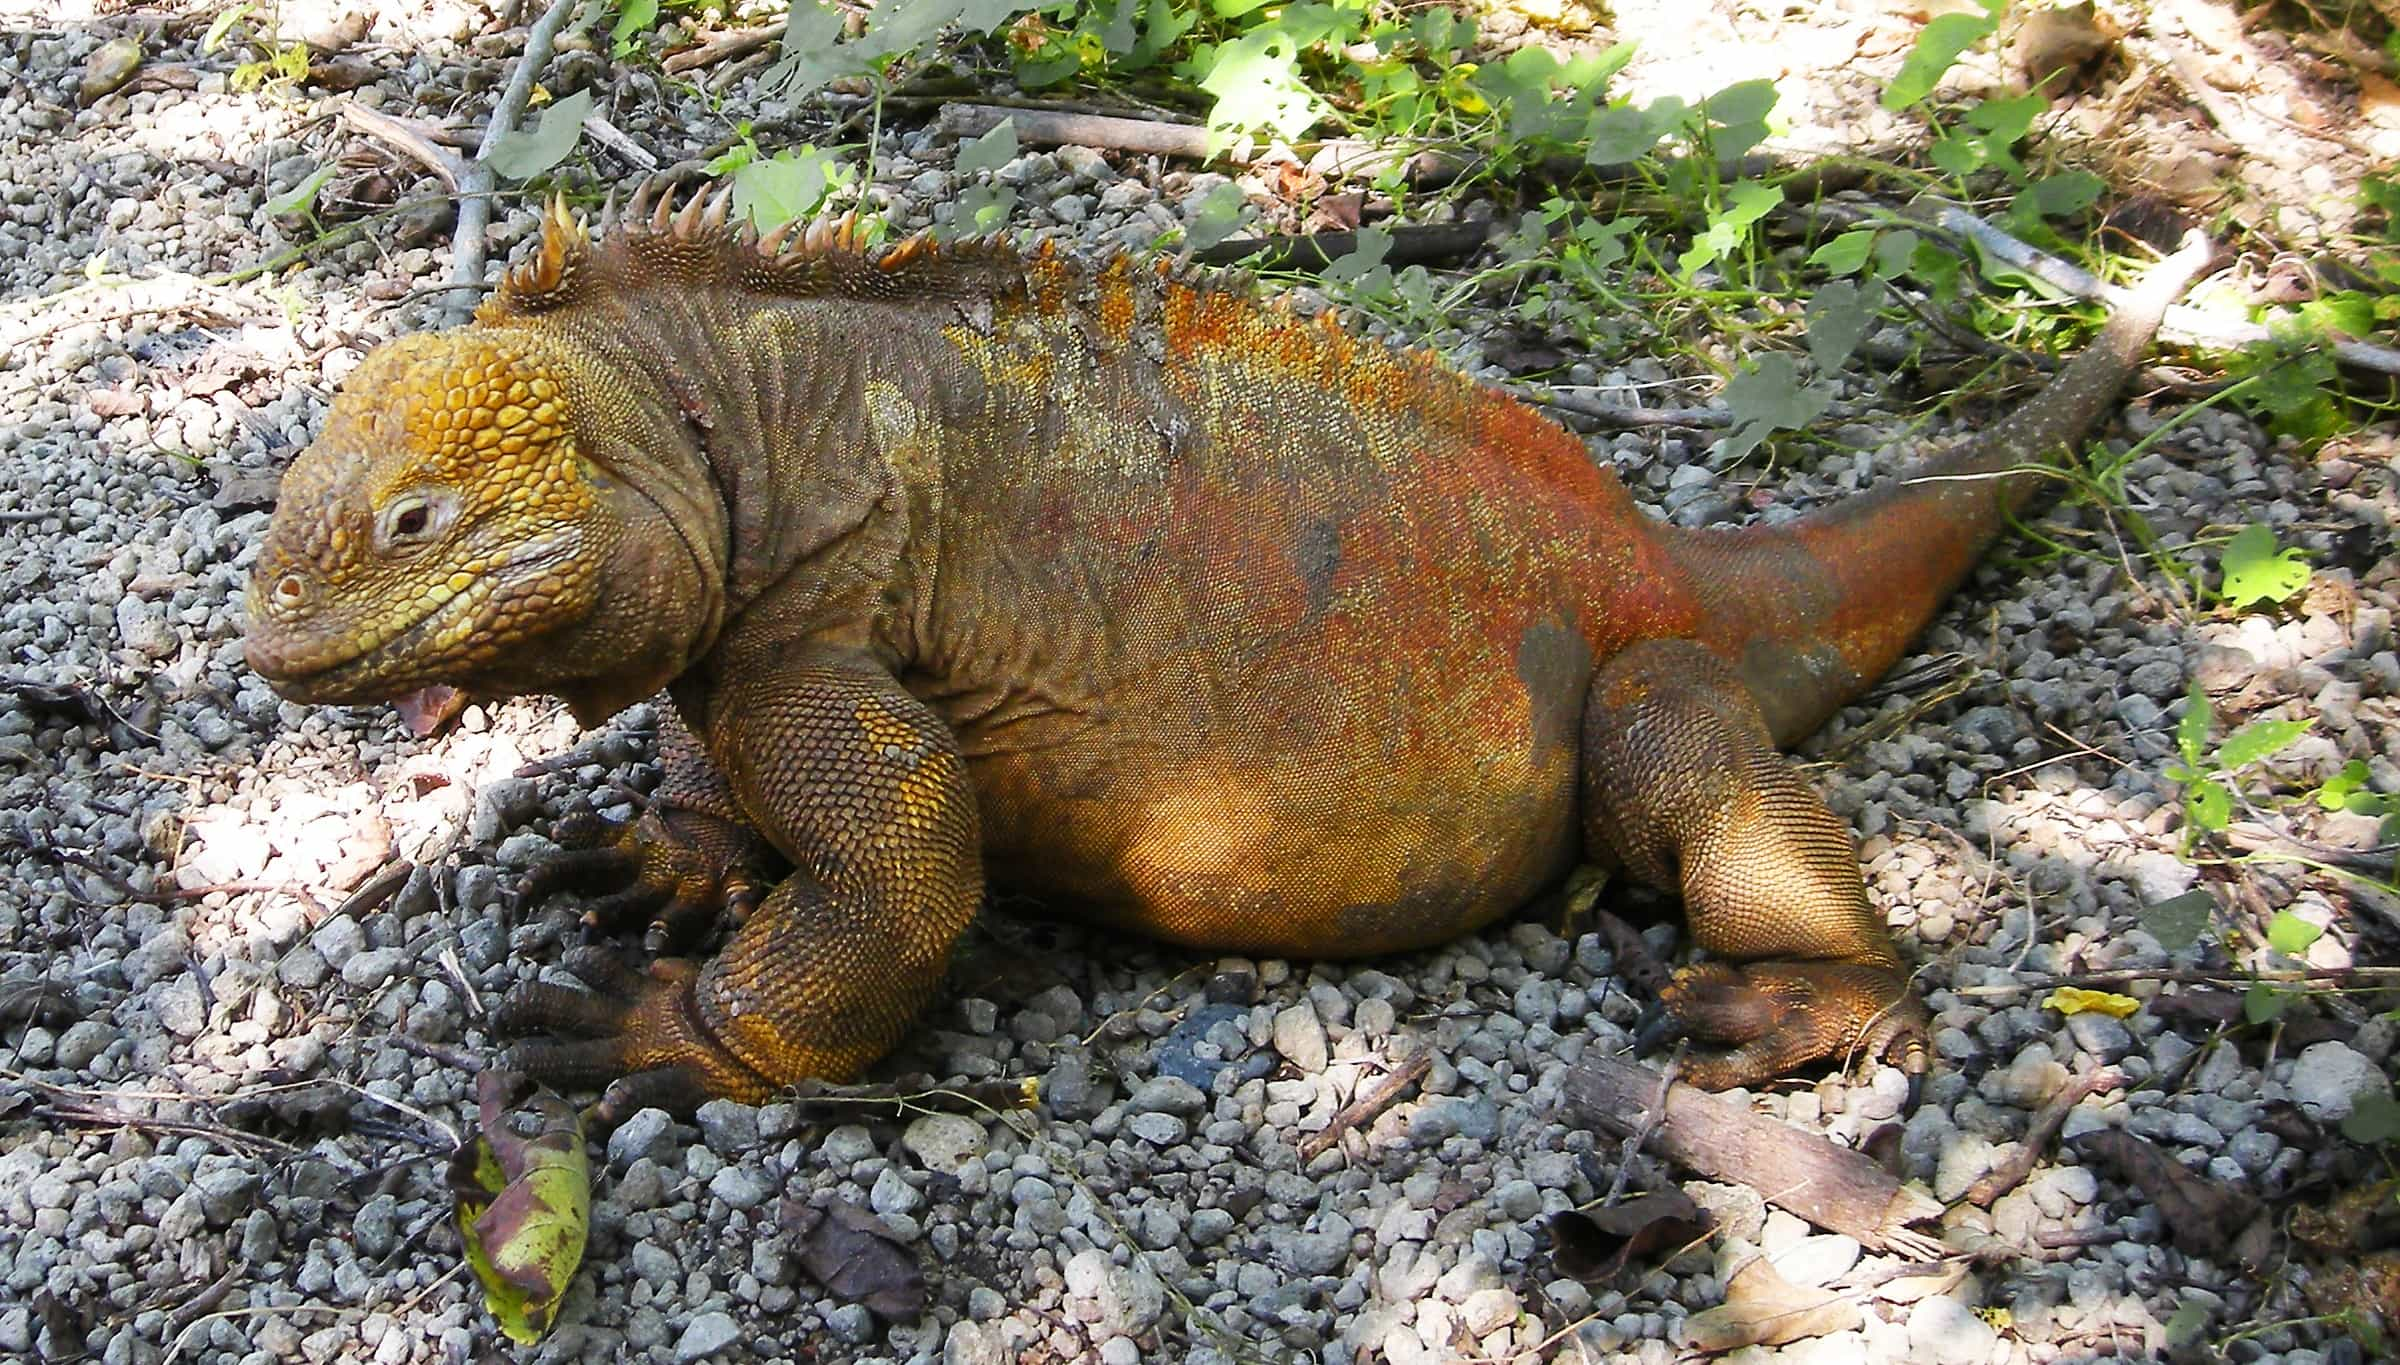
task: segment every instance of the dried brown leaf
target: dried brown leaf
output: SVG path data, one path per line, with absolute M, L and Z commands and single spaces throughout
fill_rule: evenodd
M 2083 1134 L 2069 1144 L 2087 1158 L 2098 1158 L 2111 1164 L 2157 1208 L 2176 1246 L 2190 1255 L 2214 1256 L 2225 1251 L 2234 1235 L 2248 1226 L 2259 1213 L 2259 1202 L 2246 1193 L 2186 1169 L 2161 1148 L 2147 1140 L 2120 1130 L 2110 1129 Z
M 1547 1226 L 1552 1242 L 1554 1264 L 1560 1272 L 1592 1286 L 1615 1283 L 1634 1262 L 1673 1252 L 1705 1235 L 1709 1217 L 1682 1191 L 1671 1190 L 1638 1196 L 1623 1203 L 1587 1211 L 1569 1211 L 1552 1216 Z
M 780 1220 L 797 1241 L 801 1266 L 838 1298 L 863 1305 L 880 1318 L 892 1322 L 914 1321 L 924 1313 L 928 1300 L 925 1280 L 914 1256 L 892 1235 L 878 1216 L 842 1199 L 828 1199 L 809 1205 L 786 1201 Z

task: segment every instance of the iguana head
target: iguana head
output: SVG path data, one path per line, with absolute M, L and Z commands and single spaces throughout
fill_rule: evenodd
M 402 338 L 374 352 L 344 384 L 320 437 L 290 465 L 247 591 L 248 661 L 282 696 L 307 703 L 407 702 L 444 685 L 476 698 L 557 692 L 589 722 L 651 693 L 681 669 L 713 603 L 663 513 L 586 449 L 626 406 L 567 351 L 521 330 L 476 328 Z

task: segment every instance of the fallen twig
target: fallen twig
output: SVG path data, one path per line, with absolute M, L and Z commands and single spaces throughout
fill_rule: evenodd
M 486 255 L 484 235 L 490 216 L 490 199 L 497 181 L 488 159 L 500 141 L 512 131 L 525 106 L 539 70 L 547 64 L 558 32 L 578 6 L 578 0 L 553 0 L 540 19 L 528 30 L 524 51 L 491 115 L 475 156 L 463 169 L 458 188 L 460 199 L 454 236 L 454 257 L 450 278 L 453 285 L 481 285 Z M 453 299 L 444 309 L 450 323 L 463 323 L 473 307 L 472 299 Z
M 1278 234 L 1224 240 L 1194 252 L 1193 261 L 1206 265 L 1224 265 L 1240 262 L 1253 269 L 1319 270 L 1356 250 L 1360 233 L 1353 231 L 1332 231 L 1312 234 Z M 1491 224 L 1474 221 L 1437 224 L 1394 224 L 1381 228 L 1392 240 L 1383 260 L 1388 265 L 1452 261 L 1480 249 L 1488 239 Z
M 1432 1057 L 1431 1048 L 1421 1048 L 1396 1068 L 1387 1074 L 1371 1089 L 1337 1112 L 1325 1128 L 1302 1142 L 1298 1150 L 1303 1167 L 1337 1143 L 1344 1134 L 1370 1123 L 1400 1098 L 1405 1091 L 1422 1080 L 1430 1068 Z
M 949 103 L 941 108 L 936 119 L 936 132 L 961 138 L 979 137 L 1012 120 L 1020 142 L 1047 145 L 1072 144 L 1112 150 L 1204 160 L 1211 156 L 1206 127 L 1144 119 L 976 104 Z
M 1934 215 L 1934 225 L 1969 239 L 1991 255 L 2074 297 L 2102 301 L 2113 308 L 2122 306 L 2132 290 L 2107 284 L 2073 264 L 2042 252 L 1963 209 L 1946 205 Z M 2213 345 L 2238 346 L 2271 341 L 2272 333 L 2263 325 L 2218 318 L 2180 303 L 2167 309 L 2161 330 Z M 2354 341 L 2332 341 L 2324 345 L 2341 362 L 2379 373 L 2400 375 L 2400 349 Z M 1849 212 L 1828 204 L 1824 210 L 1849 216 Z
M 421 121 L 389 115 L 353 100 L 344 100 L 337 109 L 341 120 L 365 135 L 395 148 L 434 173 L 451 193 L 457 193 L 467 172 L 466 162 L 459 154 L 433 140 L 431 126 Z
M 1039 1082 L 1033 1078 L 940 1084 L 919 1076 L 888 1084 L 838 1085 L 806 1080 L 779 1093 L 775 1099 L 792 1104 L 811 1117 L 838 1116 L 847 1119 L 869 1116 L 891 1118 L 930 1112 L 958 1113 L 980 1118 L 1003 1112 L 1033 1107 L 1039 1100 Z
M 1967 1203 L 1986 1208 L 2021 1183 L 2044 1156 L 2071 1111 L 2085 1098 L 2123 1087 L 2125 1078 L 2116 1069 L 2105 1067 L 2071 1080 L 2036 1113 L 2014 1155 L 1988 1172 L 1968 1189 L 1964 1197 Z
M 669 74 L 678 74 L 727 60 L 747 56 L 769 46 L 782 37 L 787 27 L 786 21 L 779 20 L 754 28 L 735 30 L 715 34 L 696 45 L 670 54 L 661 61 L 662 69 Z

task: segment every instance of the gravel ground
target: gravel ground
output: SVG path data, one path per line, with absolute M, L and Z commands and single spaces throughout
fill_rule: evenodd
M 558 957 L 574 906 L 503 917 L 504 888 L 570 810 L 622 811 L 647 781 L 643 708 L 589 737 L 547 701 L 474 709 L 445 737 L 411 740 L 388 712 L 287 706 L 242 666 L 239 588 L 281 469 L 364 346 L 419 325 L 448 257 L 442 216 L 418 213 L 279 275 L 209 284 L 306 236 L 260 207 L 342 153 L 361 155 L 341 184 L 405 200 L 433 183 L 324 117 L 336 96 L 315 87 L 236 94 L 188 25 L 150 51 L 194 80 L 77 103 L 86 59 L 121 23 L 0 23 L 0 669 L 0 979 L 54 986 L 39 1009 L 0 1001 L 0 1356 L 139 1362 L 458 1361 L 511 1354 L 458 1266 L 441 1163 L 465 1124 L 485 1004 Z M 1586 1049 L 1622 1050 L 1635 1014 L 1599 936 L 1561 937 L 1536 916 L 1431 952 L 1353 965 L 1211 960 L 997 915 L 962 952 L 950 991 L 885 1074 L 1045 1078 L 1039 1119 L 823 1125 L 786 1106 L 710 1106 L 690 1125 L 643 1113 L 606 1140 L 589 1258 L 551 1338 L 516 1357 L 556 1360 L 1667 1361 L 1682 1318 L 1721 1299 L 1723 1259 L 1703 1248 L 1638 1281 L 1591 1288 L 1554 1268 L 1543 1223 L 1608 1188 L 1615 1147 L 1560 1121 L 1560 1082 Z M 2168 548 L 2263 520 L 2317 565 L 2304 601 L 2270 615 L 2193 610 L 2164 575 L 2120 561 L 2117 523 L 2077 510 L 2044 521 L 2084 553 L 1983 570 L 1911 661 L 1964 680 L 1945 700 L 1896 690 L 1848 710 L 1803 752 L 1862 842 L 1869 887 L 1922 967 L 1940 1065 L 1894 1159 L 1946 1201 L 2011 1152 L 2043 1098 L 2105 1063 L 2138 1084 L 2079 1104 L 2065 1134 L 2118 1127 L 2155 1140 L 2190 1171 L 2271 1199 L 2323 1187 L 2355 1094 L 2387 1086 L 2393 1026 L 2335 1000 L 2305 1051 L 2142 1011 L 2124 1020 L 2041 1009 L 2050 973 L 2128 971 L 2147 1000 L 2173 975 L 2229 965 L 2221 944 L 2168 951 L 2135 924 L 2139 907 L 2207 884 L 2235 929 L 2282 908 L 2327 927 L 2306 964 L 2338 968 L 2390 944 L 2395 906 L 2289 861 L 2195 869 L 2165 768 L 2192 679 L 2228 718 L 2314 717 L 2314 728 L 2245 789 L 2305 793 L 2353 758 L 2400 791 L 2393 448 L 2387 435 L 2304 457 L 2211 410 L 2126 467 L 2124 499 Z M 2264 1274 L 2175 1250 L 2160 1205 L 2062 1148 L 1992 1209 L 1953 1217 L 2022 1249 L 1934 1291 L 1733 1186 L 1693 1186 L 1734 1240 L 1764 1248 L 1795 1283 L 1863 1286 L 1864 1326 L 1739 1360 L 2038 1362 L 2157 1351 L 2179 1306 L 2197 1303 L 2219 1333 L 2310 1313 L 2304 1268 Z M 1890 471 L 1909 449 L 1903 416 L 1834 433 L 1858 450 L 1721 477 L 1700 441 L 1641 434 L 1595 444 L 1647 501 L 1686 521 L 1732 506 L 1782 516 Z M 1216 179 L 1075 149 L 1025 155 L 999 173 L 1020 192 L 1020 222 L 1084 243 L 1146 244 Z M 351 96 L 395 114 L 480 116 L 517 40 L 473 37 L 458 7 L 384 17 L 356 50 L 378 73 Z M 935 1307 L 919 1321 L 885 1324 L 802 1273 L 780 1218 L 824 1194 L 870 1209 L 926 1266 Z M 1757 1107 L 1854 1144 L 1896 1115 L 1896 1073 L 1777 1086 Z M 950 146 L 906 125 L 886 129 L 874 198 L 903 227 L 931 221 L 954 191 Z M 723 113 L 636 77 L 611 117 L 668 163 L 726 133 Z M 1422 1088 L 1304 1167 L 1296 1145 L 1412 1051 L 1433 1053 Z M 2232 1348 L 2233 1359 L 2360 1360 L 2347 1337 L 2273 1326 Z M 2372 821 L 2267 807 L 2258 822 L 2331 847 L 2371 844 Z M 424 869 L 377 909 L 340 908 L 392 851 Z M 1480 372 L 1491 319 L 1466 314 L 1431 342 Z M 507 202 L 492 231 L 493 269 L 533 230 L 531 210 Z M 1607 390 L 1666 376 L 1650 362 L 1591 376 Z M 565 89 L 603 66 L 571 52 L 551 76 Z M 2154 429 L 2166 404 L 2132 413 L 2118 439 Z

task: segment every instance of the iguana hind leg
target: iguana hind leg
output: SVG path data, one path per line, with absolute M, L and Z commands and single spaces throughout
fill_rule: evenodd
M 617 823 L 586 814 L 560 820 L 553 834 L 566 849 L 529 869 L 516 888 L 519 903 L 529 903 L 563 889 L 606 894 L 592 901 L 583 916 L 587 926 L 610 931 L 646 921 L 645 950 L 654 954 L 689 945 L 725 915 L 738 924 L 753 911 L 778 870 L 778 855 L 745 818 L 731 788 L 673 706 L 662 706 L 657 745 L 664 776 L 646 811 L 633 821 Z
M 1681 972 L 1662 998 L 1668 1024 L 1714 1049 L 1686 1060 L 1685 1078 L 1712 1089 L 1755 1083 L 1828 1056 L 1894 1057 L 1915 1074 L 1924 1069 L 1927 1022 L 1881 920 L 1868 903 L 1851 834 L 1775 749 L 1759 709 L 1731 668 L 1694 641 L 1664 640 L 1635 645 L 1615 656 L 1596 676 L 1584 713 L 1582 780 L 1586 837 L 1594 850 L 1648 883 L 1681 892 L 1695 942 L 1722 960 Z
M 526 986 L 506 1000 L 494 1024 L 506 1033 L 535 1029 L 589 1035 L 581 1041 L 521 1043 L 506 1060 L 540 1078 L 579 1088 L 607 1075 L 620 1077 L 601 1103 L 604 1122 L 650 1103 L 686 1110 L 709 1096 L 759 1103 L 776 1089 L 803 1078 L 848 1079 L 891 1048 L 943 979 L 951 946 L 981 904 L 982 880 L 976 806 L 955 739 L 934 714 L 872 662 L 846 653 L 806 649 L 779 666 L 753 668 L 706 699 L 707 749 L 744 813 L 793 866 L 715 958 L 700 966 L 667 959 L 642 976 L 622 971 L 593 980 L 601 999 L 546 984 Z

